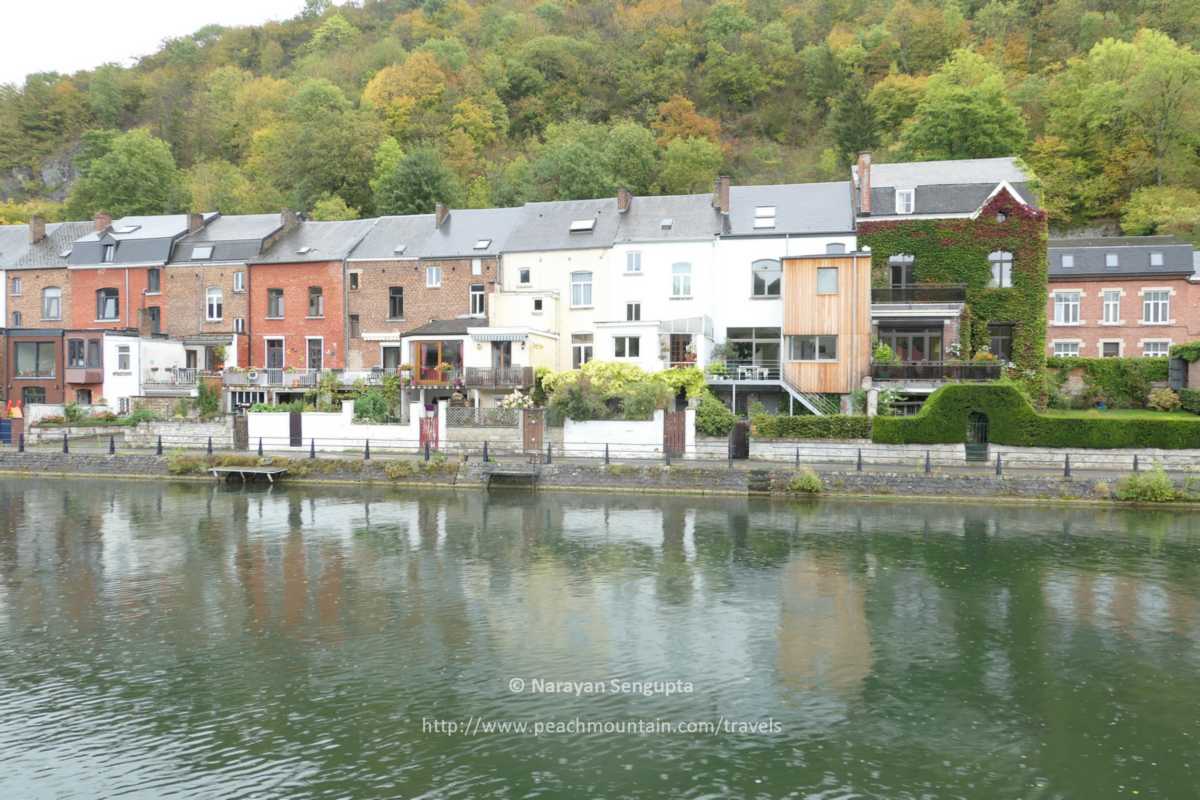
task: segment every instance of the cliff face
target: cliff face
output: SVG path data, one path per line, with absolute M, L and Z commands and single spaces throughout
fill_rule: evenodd
M 71 143 L 43 160 L 36 169 L 24 166 L 16 167 L 0 172 L 0 200 L 22 201 L 35 198 L 57 202 L 65 201 L 71 186 L 79 174 L 74 163 L 79 149 L 78 143 Z

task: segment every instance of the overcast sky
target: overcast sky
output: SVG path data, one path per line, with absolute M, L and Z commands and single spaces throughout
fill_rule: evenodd
M 67 74 L 109 62 L 116 62 L 128 66 L 137 58 L 156 51 L 163 39 L 189 34 L 208 24 L 245 25 L 293 17 L 303 8 L 304 0 L 19 0 L 0 0 L 3 35 L 0 44 L 0 82 L 21 84 L 28 73 L 55 71 Z

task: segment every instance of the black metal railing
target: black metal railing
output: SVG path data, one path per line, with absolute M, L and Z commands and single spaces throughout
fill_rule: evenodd
M 924 284 L 922 285 L 875 287 L 871 289 L 871 302 L 879 304 L 891 303 L 902 304 L 925 303 L 949 303 L 965 301 L 965 284 Z
M 710 382 L 736 382 L 777 381 L 781 379 L 781 366 L 779 361 L 755 360 L 725 360 L 710 363 L 706 371 Z
M 493 368 L 467 367 L 465 371 L 465 386 L 473 388 L 515 388 L 533 386 L 533 367 L 511 367 Z
M 982 381 L 995 380 L 1001 377 L 1003 366 L 998 362 L 930 362 L 871 363 L 871 374 L 873 379 L 888 381 Z

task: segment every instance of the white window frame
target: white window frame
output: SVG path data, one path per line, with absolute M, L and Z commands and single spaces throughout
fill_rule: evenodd
M 1105 269 L 1119 269 L 1120 263 L 1119 254 L 1114 252 L 1105 252 Z
M 613 337 L 613 347 L 614 359 L 635 359 L 640 358 L 640 336 L 634 335 L 620 335 Z M 635 354 L 630 353 L 631 345 L 635 346 L 638 352 Z
M 1097 343 L 1098 351 L 1097 356 L 1101 358 L 1120 358 L 1124 356 L 1124 343 L 1123 339 L 1100 339 Z M 1117 356 L 1105 356 L 1104 349 L 1107 344 L 1117 344 Z
M 572 362 L 573 368 L 577 368 L 575 365 L 577 360 L 580 367 L 584 364 L 594 360 L 594 334 L 571 334 Z M 591 338 L 586 342 L 575 342 L 575 336 L 587 336 Z
M 115 244 L 104 244 L 102 247 L 102 263 L 114 263 L 115 259 Z
M 783 271 L 780 259 L 757 259 L 751 263 L 752 298 L 761 298 L 776 299 L 781 296 Z M 760 274 L 767 274 L 768 270 L 772 274 L 777 274 L 776 291 L 771 294 L 770 283 L 764 276 L 762 280 L 762 292 L 758 292 L 757 279 Z M 771 269 L 765 269 L 769 264 Z
M 1154 267 L 1161 267 L 1165 265 L 1165 257 L 1163 252 L 1155 251 L 1149 254 L 1149 266 Z
M 1142 339 L 1139 342 L 1143 357 L 1169 357 L 1169 350 L 1172 344 L 1172 339 Z M 1147 345 L 1162 345 L 1164 349 L 1161 354 L 1151 354 L 1147 352 Z
M 23 283 L 20 277 L 15 276 L 11 278 L 11 283 L 10 294 L 14 296 L 18 296 L 22 295 Z
M 285 291 L 280 287 L 269 287 L 267 290 L 267 305 L 265 319 L 285 319 Z M 272 292 L 279 292 L 279 301 L 278 314 L 272 314 Z
M 895 213 L 899 215 L 912 215 L 915 211 L 915 189 L 908 189 L 896 188 L 894 200 Z
M 1052 353 L 1054 357 L 1071 358 L 1078 357 L 1081 355 L 1083 348 L 1081 340 L 1075 339 L 1065 339 L 1067 340 L 1056 339 L 1051 342 Z M 1067 353 L 1059 353 L 1060 346 L 1073 347 L 1073 352 Z
M 626 321 L 641 321 L 641 303 L 636 301 L 626 302 Z
M 830 296 L 839 294 L 840 289 L 840 271 L 838 267 L 834 266 L 823 266 L 816 269 L 816 294 Z M 829 289 L 828 287 L 822 288 L 822 276 L 829 276 L 831 273 L 833 277 L 833 288 Z
M 1168 287 L 1145 287 L 1138 291 L 1142 299 L 1142 311 L 1140 325 L 1172 325 L 1174 321 L 1171 317 L 1171 297 L 1174 291 Z M 1151 300 L 1148 295 L 1154 295 L 1155 299 Z
M 241 293 L 245 292 L 245 272 L 241 270 L 233 272 L 233 292 L 237 293 Z
M 1102 312 L 1100 325 L 1119 325 L 1123 324 L 1121 317 L 1121 299 L 1124 295 L 1124 290 L 1117 288 L 1105 288 L 1100 291 Z M 1115 300 L 1111 297 L 1115 295 Z
M 1053 304 L 1054 308 L 1052 325 L 1060 326 L 1077 326 L 1083 324 L 1081 316 L 1081 309 L 1084 293 L 1079 290 L 1059 290 L 1052 294 L 1054 300 Z M 1065 319 L 1060 319 L 1060 307 L 1066 309 L 1074 309 L 1074 314 L 1068 313 L 1064 314 Z M 1073 304 L 1067 302 L 1073 299 Z
M 1012 288 L 1012 271 L 1015 258 L 1012 252 L 1006 251 L 992 251 L 988 257 L 991 274 L 988 286 L 992 288 Z
M 426 288 L 441 288 L 442 284 L 442 270 L 440 266 L 432 265 L 426 267 Z
M 42 288 L 42 319 L 49 321 L 62 321 L 62 287 L 52 286 Z M 48 313 L 47 302 L 49 298 L 46 293 L 52 291 L 59 293 L 54 299 L 57 306 L 57 314 L 52 314 Z
M 482 276 L 483 272 L 482 258 L 472 258 L 471 273 L 474 276 Z
M 1074 269 L 1075 265 L 1074 258 L 1074 254 L 1069 253 L 1060 255 L 1060 265 L 1062 270 Z
M 575 271 L 570 274 L 571 308 L 591 308 L 593 304 L 593 273 L 589 271 Z M 577 288 L 579 291 L 577 299 Z
M 131 347 L 128 345 L 118 345 L 117 350 L 117 372 L 127 373 L 131 371 Z
M 672 281 L 672 286 L 671 299 L 690 299 L 692 296 L 692 266 L 690 262 L 677 262 L 672 265 L 671 279 Z
M 641 250 L 631 250 L 626 252 L 626 260 L 625 275 L 642 275 Z
M 481 283 L 469 284 L 469 314 L 474 317 L 483 317 L 486 313 L 486 286 Z
M 214 286 L 206 288 L 205 299 L 205 318 L 206 322 L 219 322 L 223 320 L 223 290 L 219 287 Z M 216 299 L 217 312 L 214 316 L 213 301 L 214 295 Z
M 308 286 L 306 292 L 306 319 L 325 319 L 325 308 L 323 287 L 319 286 Z M 312 305 L 313 293 L 313 289 L 317 290 L 318 308 L 316 309 L 317 313 L 313 313 Z

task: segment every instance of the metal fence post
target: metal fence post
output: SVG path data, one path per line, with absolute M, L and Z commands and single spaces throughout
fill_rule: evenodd
M 68 437 L 65 431 L 63 435 L 62 448 L 62 452 L 65 454 L 69 453 L 69 448 Z
M 364 442 L 364 451 L 363 460 L 370 460 L 371 456 L 370 454 L 369 439 L 365 439 Z
M 310 439 L 310 450 L 309 459 L 316 459 L 315 442 L 315 436 Z
M 547 445 L 546 460 L 546 464 L 552 464 L 552 444 L 548 442 Z
M 159 456 L 163 455 L 162 442 L 162 438 L 161 434 L 157 437 L 156 450 L 156 455 Z
M 209 436 L 207 442 L 207 454 L 211 456 L 213 453 L 213 445 L 212 438 L 213 437 Z
M 261 435 L 258 440 L 257 453 L 259 457 L 263 457 L 263 440 Z
M 795 452 L 795 466 L 798 467 L 800 466 L 800 451 L 799 447 L 796 447 Z
M 997 453 L 995 472 L 996 476 L 1002 476 L 1002 461 L 1001 454 Z
M 931 474 L 932 470 L 931 459 L 931 455 L 928 449 L 925 456 L 924 470 L 925 474 Z
M 604 458 L 604 464 L 609 466 L 610 462 L 609 445 L 606 441 L 605 445 Z
M 18 435 L 18 452 L 23 453 L 25 452 L 25 436 L 23 432 Z
M 115 437 L 110 434 L 109 446 L 108 451 L 110 455 L 115 454 Z
M 482 459 L 484 463 L 489 463 L 489 450 L 488 441 L 486 440 L 484 441 Z
M 424 445 L 424 459 L 426 462 L 430 461 L 431 453 L 431 449 L 430 444 L 427 440 Z
M 1133 459 L 1134 457 L 1133 464 L 1133 470 L 1135 473 L 1139 472 L 1139 459 L 1138 454 L 1135 453 Z
M 1065 454 L 1064 469 L 1064 477 L 1069 478 L 1071 477 L 1071 472 L 1070 457 L 1069 453 Z
M 857 448 L 856 471 L 861 473 L 863 470 L 863 463 L 862 452 L 861 448 Z
M 671 455 L 669 446 L 664 446 L 664 462 L 666 466 L 671 466 Z

